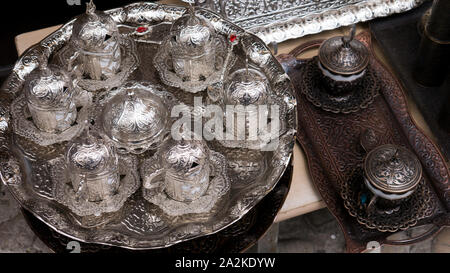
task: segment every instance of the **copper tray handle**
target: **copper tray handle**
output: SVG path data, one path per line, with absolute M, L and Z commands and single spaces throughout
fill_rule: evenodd
M 322 39 L 317 39 L 315 40 L 309 41 L 291 50 L 289 54 L 295 57 L 299 56 L 300 55 L 308 50 L 318 47 L 326 40 Z

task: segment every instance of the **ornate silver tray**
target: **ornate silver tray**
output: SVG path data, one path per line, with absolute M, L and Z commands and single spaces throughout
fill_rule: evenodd
M 256 35 L 267 43 L 275 42 L 279 43 L 289 39 L 298 38 L 310 34 L 319 33 L 319 32 L 370 20 L 379 17 L 389 16 L 390 14 L 405 12 L 421 4 L 426 0 L 231 0 L 196 0 L 197 5 L 210 9 L 217 12 L 226 19 L 230 20 L 241 27 Z
M 249 59 L 251 63 L 265 73 L 276 96 L 283 98 L 281 107 L 285 114 L 281 117 L 286 126 L 286 130 L 281 136 L 276 150 L 261 152 L 226 148 L 215 141 L 207 142 L 211 150 L 225 156 L 227 173 L 221 176 L 229 180 L 230 190 L 220 203 L 220 209 L 212 209 L 210 213 L 199 215 L 170 216 L 157 206 L 145 200 L 142 186 L 126 201 L 122 209 L 112 215 L 106 215 L 108 222 L 94 227 L 86 227 L 90 220 L 81 221 L 65 206 L 56 202 L 52 177 L 52 165 L 64 152 L 65 146 L 63 142 L 48 146 L 39 146 L 14 133 L 12 123 L 14 118 L 10 114 L 10 105 L 13 99 L 21 95 L 24 79 L 29 73 L 39 65 L 39 56 L 45 56 L 51 63 L 55 54 L 66 44 L 70 37 L 73 21 L 71 21 L 23 54 L 17 62 L 13 71 L 2 87 L 0 106 L 0 172 L 1 179 L 21 205 L 57 232 L 82 242 L 103 244 L 131 249 L 151 249 L 167 247 L 183 241 L 218 232 L 238 221 L 266 195 L 274 188 L 284 172 L 291 158 L 297 124 L 296 115 L 296 101 L 291 84 L 282 67 L 276 60 L 262 41 L 254 35 L 245 35 L 247 52 L 251 52 Z M 165 86 L 161 81 L 152 62 L 162 39 L 170 28 L 170 24 L 185 12 L 185 8 L 148 3 L 138 3 L 107 11 L 121 26 L 119 31 L 136 41 L 140 64 L 126 81 L 146 82 L 162 86 L 179 101 L 192 108 L 195 95 L 174 87 Z M 226 39 L 230 33 L 243 37 L 244 30 L 211 11 L 199 9 L 195 11 L 200 16 L 211 21 L 216 31 Z M 236 47 L 237 62 L 231 69 L 239 69 L 246 60 L 242 48 Z M 148 158 L 152 156 L 153 151 L 149 151 L 136 156 L 139 167 Z M 207 95 L 204 91 L 196 94 L 206 102 Z M 92 100 L 96 103 L 106 94 L 100 94 Z

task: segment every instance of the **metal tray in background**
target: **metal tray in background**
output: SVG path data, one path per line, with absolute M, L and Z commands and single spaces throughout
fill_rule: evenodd
M 345 114 L 336 114 L 322 109 L 312 104 L 302 91 L 306 82 L 315 80 L 305 75 L 305 66 L 318 64 L 314 59 L 296 59 L 303 51 L 320 46 L 323 40 L 311 41 L 298 46 L 288 54 L 279 55 L 278 57 L 291 78 L 298 96 L 298 126 L 297 139 L 305 152 L 312 181 L 318 190 L 331 213 L 336 217 L 344 233 L 348 253 L 365 251 L 368 243 L 375 241 L 381 244 L 402 245 L 415 243 L 434 236 L 445 227 L 450 227 L 450 171 L 443 156 L 433 142 L 417 126 L 409 113 L 405 91 L 399 81 L 379 60 L 373 51 L 371 33 L 363 32 L 356 37 L 368 47 L 371 53 L 370 66 L 380 84 L 379 93 L 370 104 L 356 112 Z M 387 144 L 395 144 L 407 148 L 414 153 L 421 162 L 423 169 L 424 193 L 413 202 L 405 209 L 385 217 L 379 214 L 373 217 L 355 209 L 358 200 L 355 194 L 361 184 L 361 169 L 366 153 L 360 143 L 361 136 L 367 129 L 374 132 L 376 146 Z M 427 231 L 418 232 L 412 238 L 401 240 L 390 238 L 394 233 L 403 230 L 409 230 L 426 225 Z
M 268 44 L 272 42 L 279 43 L 288 40 L 319 32 L 370 20 L 375 18 L 388 16 L 392 14 L 404 12 L 414 8 L 422 4 L 425 0 L 231 0 L 196 0 L 197 5 L 210 9 L 218 13 L 226 19 L 230 20 L 239 26 L 256 35 Z

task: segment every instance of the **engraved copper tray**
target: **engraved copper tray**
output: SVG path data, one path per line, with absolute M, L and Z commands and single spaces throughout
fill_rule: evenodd
M 171 217 L 144 200 L 140 189 L 129 199 L 113 221 L 99 227 L 87 228 L 81 225 L 68 208 L 56 202 L 52 195 L 54 182 L 50 178 L 50 164 L 52 160 L 62 155 L 65 147 L 64 143 L 45 147 L 40 147 L 15 135 L 8 124 L 11 118 L 8 111 L 11 101 L 22 93 L 24 78 L 39 65 L 39 57 L 43 55 L 52 61 L 54 54 L 66 44 L 71 35 L 73 20 L 27 51 L 21 56 L 11 74 L 2 87 L 0 106 L 0 168 L 2 181 L 23 207 L 55 231 L 78 241 L 132 249 L 152 249 L 168 247 L 182 242 L 218 232 L 230 226 L 242 218 L 268 194 L 274 189 L 289 164 L 294 143 L 296 126 L 296 102 L 292 86 L 282 67 L 261 40 L 253 35 L 245 36 L 245 45 L 251 54 L 250 61 L 266 73 L 275 93 L 282 99 L 283 103 L 280 108 L 286 110 L 286 115 L 282 117 L 288 130 L 280 137 L 278 149 L 274 151 L 263 152 L 265 171 L 260 171 L 252 183 L 234 183 L 231 188 L 230 195 L 219 211 L 216 207 L 210 214 L 194 217 Z M 121 33 L 134 39 L 137 43 L 140 66 L 129 76 L 128 81 L 144 81 L 162 86 L 180 101 L 192 106 L 194 99 L 193 95 L 176 88 L 165 86 L 161 81 L 153 65 L 153 59 L 162 39 L 170 29 L 171 23 L 178 18 L 187 10 L 183 7 L 146 3 L 136 3 L 120 8 L 107 11 L 119 25 Z M 197 15 L 210 20 L 219 35 L 227 39 L 230 33 L 243 36 L 244 30 L 210 11 L 198 8 Z M 249 152 L 242 149 L 230 149 L 209 143 L 211 148 L 229 158 L 228 175 L 232 181 L 245 173 L 253 173 L 244 167 L 236 168 L 230 164 L 232 158 L 246 162 Z M 238 65 L 243 66 L 245 58 L 243 50 L 238 48 L 235 54 L 240 61 Z M 142 26 L 150 29 L 148 33 L 142 35 L 137 31 Z M 201 92 L 202 100 L 206 102 L 206 92 Z
M 336 114 L 325 111 L 311 104 L 299 88 L 301 82 L 306 80 L 300 72 L 302 67 L 311 60 L 296 59 L 305 50 L 319 46 L 322 41 L 314 41 L 302 45 L 295 49 L 289 54 L 280 55 L 279 58 L 289 75 L 296 89 L 298 104 L 298 119 L 299 123 L 297 138 L 307 156 L 309 171 L 314 183 L 330 211 L 337 219 L 345 235 L 348 252 L 360 252 L 366 249 L 367 244 L 372 241 L 376 241 L 382 244 L 407 244 L 417 242 L 433 236 L 444 226 L 450 226 L 450 171 L 437 147 L 416 125 L 409 114 L 405 94 L 398 82 L 373 54 L 370 34 L 366 32 L 361 34 L 357 38 L 371 48 L 371 58 L 370 65 L 381 80 L 380 94 L 365 108 L 355 113 L 343 114 Z M 387 238 L 394 233 L 412 226 L 398 227 L 390 231 L 382 232 L 374 226 L 369 228 L 356 218 L 351 216 L 344 205 L 344 201 L 340 194 L 342 186 L 351 181 L 354 173 L 361 166 L 365 153 L 360 144 L 360 134 L 367 129 L 372 129 L 378 137 L 378 145 L 391 143 L 407 147 L 416 154 L 423 166 L 425 185 L 432 196 L 427 203 L 428 207 L 426 213 L 412 224 L 416 226 L 432 224 L 431 228 L 422 234 L 411 239 L 394 241 Z

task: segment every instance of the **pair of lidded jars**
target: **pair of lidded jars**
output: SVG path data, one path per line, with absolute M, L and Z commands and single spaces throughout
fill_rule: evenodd
M 77 115 L 76 106 L 74 100 L 74 89 L 70 78 L 67 73 L 58 67 L 53 65 L 47 65 L 47 61 L 42 61 L 38 67 L 27 77 L 24 87 L 25 96 L 29 110 L 35 125 L 39 130 L 50 133 L 60 133 L 67 129 L 75 122 Z
M 328 93 L 338 96 L 345 95 L 356 90 L 357 88 L 361 86 L 369 64 L 369 54 L 368 50 L 364 44 L 354 38 L 356 27 L 353 25 L 350 36 L 340 36 L 331 38 L 325 41 L 319 48 L 318 60 L 318 66 L 322 74 L 322 79 Z
M 93 80 L 104 80 L 112 77 L 118 72 L 121 66 L 121 62 L 122 58 L 121 53 L 119 31 L 116 23 L 112 17 L 101 11 L 98 11 L 92 1 L 87 4 L 86 13 L 77 17 L 73 24 L 72 33 L 70 43 L 75 49 L 77 53 L 69 62 L 69 71 L 73 70 L 80 74 L 80 76 Z
M 216 49 L 215 40 L 216 36 L 214 27 L 207 21 L 195 15 L 193 7 L 190 6 L 187 13 L 174 22 L 171 29 L 170 35 L 170 51 L 172 58 L 173 67 L 176 74 L 185 81 L 203 81 L 215 71 L 216 59 Z

